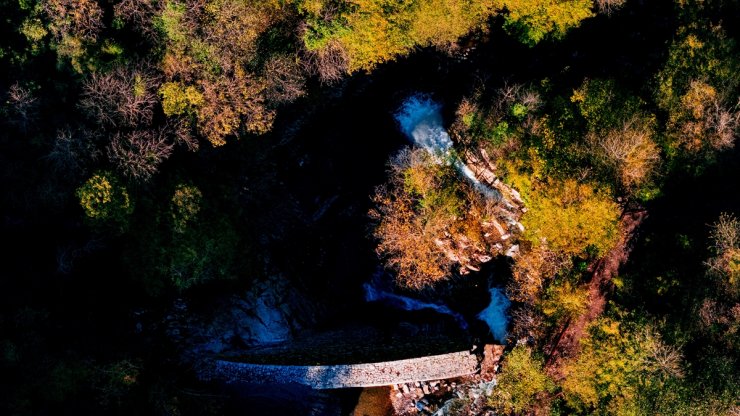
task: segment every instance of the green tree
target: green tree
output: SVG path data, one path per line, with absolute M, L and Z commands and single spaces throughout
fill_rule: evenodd
M 153 296 L 171 290 L 182 291 L 208 282 L 230 280 L 238 277 L 237 268 L 249 263 L 253 257 L 242 254 L 246 249 L 232 218 L 237 215 L 220 206 L 220 201 L 210 201 L 198 187 L 189 183 L 178 183 L 167 198 L 160 202 L 151 200 L 141 201 L 148 204 L 145 211 L 153 214 L 140 218 L 130 237 L 130 243 L 124 254 L 126 264 L 130 265 L 131 272 L 141 283 L 144 289 Z
M 660 389 L 667 381 L 683 377 L 683 357 L 680 349 L 665 343 L 651 325 L 631 323 L 623 317 L 621 320 L 602 318 L 591 324 L 588 335 L 581 340 L 581 351 L 578 357 L 567 362 L 564 369 L 565 377 L 562 386 L 565 399 L 569 406 L 581 412 L 602 412 L 608 414 L 629 414 L 637 412 L 641 395 L 653 389 Z
M 354 0 L 346 3 L 327 0 L 323 1 L 300 1 L 297 7 L 303 14 L 308 26 L 303 45 L 309 50 L 336 48 L 347 58 L 344 63 L 346 71 L 370 70 L 379 64 L 409 52 L 417 47 L 431 46 L 444 47 L 454 44 L 463 36 L 477 29 L 483 28 L 488 18 L 503 10 L 508 30 L 515 33 L 523 42 L 532 45 L 549 35 L 558 38 L 563 37 L 567 30 L 578 25 L 584 19 L 593 15 L 591 0 L 570 0 L 566 1 L 544 0 L 509 1 L 505 0 L 418 0 L 403 2 L 388 0 Z
M 546 296 L 542 303 L 542 310 L 545 315 L 553 317 L 558 320 L 576 318 L 586 311 L 588 304 L 588 292 L 585 287 L 580 287 L 574 284 L 568 279 L 564 279 L 561 283 L 552 285 L 548 288 Z
M 353 0 L 343 7 L 332 1 L 324 1 L 319 7 L 316 3 L 302 2 L 301 10 L 305 13 L 309 28 L 304 38 L 305 46 L 310 50 L 337 46 L 346 56 L 346 71 L 351 72 L 359 70 L 370 70 L 379 64 L 411 51 L 414 47 L 433 45 L 449 45 L 476 27 L 480 27 L 493 12 L 490 1 L 442 0 L 420 0 L 405 2 L 386 0 Z
M 737 88 L 740 83 L 740 62 L 737 58 L 737 51 L 734 40 L 727 37 L 721 26 L 711 24 L 701 19 L 696 19 L 692 23 L 679 28 L 675 39 L 670 47 L 667 61 L 657 76 L 656 100 L 659 107 L 668 113 L 667 134 L 667 149 L 670 157 L 685 156 L 690 158 L 697 156 L 711 156 L 715 151 L 732 147 L 740 120 L 740 115 L 734 105 L 737 100 Z
M 505 16 L 505 28 L 516 36 L 523 43 L 532 46 L 549 36 L 558 39 L 564 37 L 568 30 L 579 25 L 582 20 L 593 16 L 593 3 L 589 0 L 570 0 L 566 1 L 550 0 L 517 0 L 511 1 L 499 0 L 499 7 L 505 8 L 508 12 Z
M 594 79 L 585 79 L 579 88 L 575 89 L 569 100 L 576 104 L 579 114 L 585 120 L 588 132 L 598 133 L 621 127 L 625 121 L 643 113 L 642 108 L 645 103 L 640 99 L 625 92 L 624 88 L 617 84 L 614 80 Z
M 555 384 L 547 375 L 543 367 L 544 361 L 542 357 L 532 352 L 530 348 L 522 345 L 516 345 L 505 357 L 502 370 L 497 378 L 498 384 L 489 399 L 490 405 L 506 413 L 523 414 L 530 412 L 536 408 L 543 410 L 547 408 L 548 404 L 546 399 L 547 393 L 553 390 Z
M 134 207 L 127 191 L 110 172 L 101 172 L 94 175 L 78 188 L 76 193 L 87 220 L 92 226 L 103 228 L 108 227 L 123 231 L 128 227 L 129 219 Z
M 551 249 L 571 255 L 583 255 L 587 249 L 594 250 L 597 255 L 603 254 L 612 247 L 618 237 L 618 229 L 617 225 L 620 211 L 618 205 L 614 203 L 607 191 L 598 189 L 591 185 L 578 182 L 572 179 L 560 180 L 552 178 L 545 181 L 536 182 L 529 188 L 516 188 L 526 190 L 523 194 L 528 209 L 521 221 L 525 228 L 524 237 L 536 245 L 545 245 Z

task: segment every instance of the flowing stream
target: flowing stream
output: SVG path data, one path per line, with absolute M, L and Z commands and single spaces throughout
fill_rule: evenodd
M 498 191 L 485 185 L 478 180 L 473 172 L 454 152 L 452 140 L 443 125 L 441 113 L 441 105 L 433 100 L 429 96 L 421 94 L 414 94 L 404 101 L 394 116 L 399 125 L 401 130 L 415 145 L 428 151 L 438 163 L 452 163 L 455 167 L 479 192 L 492 199 L 501 199 Z
M 494 338 L 501 343 L 505 343 L 507 335 L 507 329 L 509 317 L 508 310 L 511 304 L 510 300 L 507 298 L 503 289 L 497 287 L 493 287 L 489 289 L 491 297 L 491 302 L 484 310 L 479 313 L 477 317 L 488 325 Z
M 411 96 L 404 101 L 394 116 L 402 132 L 417 146 L 426 150 L 440 163 L 452 163 L 463 176 L 484 195 L 494 198 L 499 198 L 498 192 L 481 183 L 475 176 L 471 169 L 458 157 L 453 153 L 453 143 L 443 124 L 441 113 L 441 105 L 425 95 L 417 94 Z M 407 310 L 431 309 L 439 313 L 453 316 L 464 330 L 468 326 L 463 316 L 444 305 L 426 302 L 382 290 L 377 287 L 376 283 L 378 279 L 374 279 L 369 283 L 364 283 L 365 301 L 379 301 L 384 302 L 396 308 Z M 503 289 L 496 287 L 489 288 L 491 300 L 488 306 L 478 314 L 477 318 L 485 322 L 488 326 L 494 338 L 500 342 L 505 342 L 507 334 L 508 316 L 508 310 L 511 304 Z
M 363 284 L 365 295 L 365 300 L 369 302 L 383 302 L 395 308 L 409 311 L 424 310 L 426 309 L 433 310 L 439 313 L 452 316 L 462 329 L 467 329 L 468 325 L 464 317 L 460 314 L 451 310 L 450 308 L 444 305 L 422 301 L 405 296 L 384 291 L 378 288 L 372 282 Z

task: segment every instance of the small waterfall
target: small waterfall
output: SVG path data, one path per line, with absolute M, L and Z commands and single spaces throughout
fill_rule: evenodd
M 510 300 L 506 296 L 502 288 L 494 287 L 490 289 L 491 301 L 487 307 L 477 315 L 479 319 L 487 323 L 494 338 L 500 342 L 505 342 L 507 335 L 507 329 L 509 317 L 507 312 L 511 304 Z
M 435 311 L 439 313 L 452 316 L 458 323 L 462 329 L 467 329 L 468 325 L 466 321 L 462 315 L 453 311 L 444 305 L 426 302 L 401 295 L 387 292 L 377 288 L 372 282 L 363 284 L 366 302 L 383 302 L 395 308 L 410 311 L 424 310 L 425 309 Z
M 485 185 L 478 180 L 472 170 L 458 157 L 453 152 L 453 143 L 443 125 L 441 113 L 441 105 L 433 100 L 429 96 L 421 94 L 415 94 L 406 99 L 402 104 L 394 116 L 399 125 L 402 132 L 417 146 L 426 150 L 440 163 L 448 162 L 452 164 L 479 192 L 492 199 L 501 199 L 498 191 Z
M 441 105 L 425 94 L 416 94 L 409 97 L 403 102 L 394 116 L 399 125 L 400 129 L 415 145 L 428 151 L 438 163 L 451 163 L 465 179 L 469 181 L 479 192 L 489 198 L 500 200 L 502 196 L 498 191 L 487 186 L 479 181 L 472 170 L 454 153 L 453 142 L 444 127 L 441 112 Z M 478 314 L 478 318 L 486 323 L 495 339 L 505 343 L 509 318 L 507 312 L 511 303 L 501 288 L 494 287 L 490 288 L 491 302 L 485 309 Z M 390 293 L 380 291 L 370 284 L 365 284 L 365 290 L 366 300 L 384 300 L 406 310 L 431 309 L 454 316 L 459 322 L 465 322 L 463 317 L 445 306 L 427 303 Z
M 400 126 L 401 131 L 414 142 L 414 144 L 426 150 L 436 157 L 445 157 L 449 156 L 453 143 L 443 126 L 441 114 L 441 105 L 425 95 L 418 94 L 411 96 L 404 101 L 398 111 L 394 116 Z

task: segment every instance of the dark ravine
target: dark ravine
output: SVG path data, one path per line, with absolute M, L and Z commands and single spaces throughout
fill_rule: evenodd
M 354 75 L 330 91 L 327 101 L 309 113 L 310 117 L 292 127 L 290 116 L 283 119 L 289 126 L 282 130 L 279 124 L 275 131 L 284 136 L 261 157 L 275 162 L 275 176 L 285 197 L 279 204 L 291 207 L 281 212 L 298 212 L 302 222 L 275 229 L 276 237 L 268 246 L 274 264 L 290 264 L 292 269 L 272 277 L 283 282 L 276 286 L 290 288 L 267 296 L 274 311 L 254 312 L 262 299 L 258 283 L 243 295 L 227 297 L 219 301 L 215 312 L 198 317 L 178 330 L 180 343 L 196 345 L 185 349 L 207 357 L 224 353 L 244 359 L 265 362 L 293 359 L 295 364 L 323 353 L 320 346 L 306 357 L 295 357 L 289 352 L 292 341 L 300 348 L 303 336 L 356 323 L 366 311 L 355 307 L 363 295 L 361 286 L 378 268 L 372 243 L 367 237 L 369 199 L 373 187 L 384 181 L 386 159 L 399 148 L 408 144 L 393 121 L 392 115 L 403 98 L 416 91 L 429 92 L 443 104 L 443 118 L 449 121 L 457 101 L 475 87 L 479 76 L 496 81 L 514 76 L 513 81 L 538 79 L 553 74 L 580 82 L 582 72 L 595 72 L 578 65 L 589 54 L 601 53 L 578 32 L 559 44 L 546 43 L 530 50 L 498 32 L 484 43 L 476 45 L 465 60 L 457 60 L 431 50 L 425 50 L 395 62 L 383 65 L 370 75 Z M 626 61 L 644 61 L 645 50 L 620 44 L 618 49 Z M 601 17 L 589 28 L 600 31 L 620 25 L 619 21 Z M 594 71 L 602 75 L 617 75 L 618 69 L 606 62 Z M 380 317 L 402 321 L 401 314 L 385 311 Z M 255 348 L 265 341 L 284 341 L 280 344 Z M 423 293 L 426 300 L 435 301 L 434 290 Z M 289 106 L 285 114 L 304 118 Z M 504 56 L 519 56 L 515 62 L 503 60 Z M 474 281 L 482 280 L 475 273 L 465 278 Z M 363 362 L 362 356 L 355 354 L 350 361 Z M 482 304 L 468 316 L 480 311 L 486 304 Z M 270 336 L 262 336 L 267 328 Z M 433 320 L 432 315 L 421 320 Z
M 285 195 L 283 204 L 300 213 L 303 223 L 276 230 L 277 236 L 268 248 L 275 264 L 295 264 L 300 266 L 279 276 L 290 286 L 302 286 L 294 300 L 304 296 L 310 299 L 294 309 L 304 311 L 293 323 L 289 313 L 273 322 L 281 322 L 276 340 L 288 340 L 313 325 L 320 331 L 357 318 L 358 311 L 352 310 L 362 296 L 361 286 L 377 267 L 372 243 L 367 237 L 367 212 L 370 207 L 367 197 L 375 186 L 384 180 L 386 159 L 395 151 L 407 143 L 391 117 L 403 98 L 416 91 L 429 92 L 443 104 L 443 118 L 449 120 L 456 103 L 480 82 L 481 77 L 498 82 L 506 78 L 512 81 L 539 79 L 553 74 L 580 82 L 583 72 L 596 73 L 605 76 L 619 76 L 619 68 L 634 62 L 657 62 L 657 58 L 649 55 L 650 47 L 637 38 L 615 46 L 620 62 L 616 67 L 611 60 L 585 59 L 590 55 L 602 55 L 603 48 L 584 38 L 586 33 L 606 31 L 621 26 L 621 22 L 645 19 L 637 14 L 625 13 L 616 18 L 597 17 L 560 43 L 546 42 L 530 50 L 496 29 L 485 39 L 473 39 L 463 60 L 426 49 L 394 62 L 382 65 L 370 75 L 361 74 L 350 77 L 339 85 L 326 89 L 326 100 L 306 118 L 297 110 L 306 104 L 287 106 L 274 131 L 282 136 L 261 158 L 282 161 L 276 167 L 276 179 Z M 204 318 L 213 325 L 209 329 L 195 330 L 206 350 L 221 351 L 258 345 L 261 337 L 255 331 L 234 327 L 228 320 L 247 319 L 265 327 L 265 316 L 248 312 L 241 318 L 230 317 L 231 313 L 242 314 L 244 302 L 253 306 L 255 300 L 230 297 L 216 309 L 226 313 L 222 317 Z M 667 24 L 662 21 L 649 26 L 651 33 L 644 35 L 654 42 L 664 37 Z M 599 68 L 582 68 L 578 62 L 600 62 Z M 323 305 L 320 313 L 310 308 L 319 303 Z M 506 56 L 519 56 L 516 61 L 502 60 Z M 426 299 L 435 297 L 434 291 L 425 293 Z M 216 322 L 223 322 L 232 328 L 223 328 Z M 207 341 L 208 337 L 216 337 L 215 343 Z

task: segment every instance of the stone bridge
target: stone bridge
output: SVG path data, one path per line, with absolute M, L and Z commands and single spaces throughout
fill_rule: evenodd
M 316 389 L 327 389 L 384 386 L 403 383 L 452 378 L 476 373 L 479 369 L 478 357 L 467 350 L 445 354 L 374 363 L 304 366 L 290 365 L 254 364 L 218 359 L 213 361 L 206 372 L 206 377 L 223 381 L 227 383 L 292 384 L 301 384 Z

